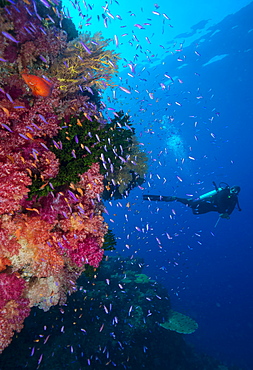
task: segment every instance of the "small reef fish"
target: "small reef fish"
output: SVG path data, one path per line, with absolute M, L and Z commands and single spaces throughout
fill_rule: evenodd
M 10 34 L 8 32 L 2 31 L 2 35 L 9 39 L 10 40 L 15 43 L 19 43 L 19 41 L 17 40 Z
M 32 91 L 33 95 L 38 96 L 47 97 L 51 95 L 53 87 L 53 84 L 45 79 L 41 77 L 35 76 L 37 75 L 32 75 L 25 73 L 23 73 L 22 76 L 25 82 L 29 87 Z

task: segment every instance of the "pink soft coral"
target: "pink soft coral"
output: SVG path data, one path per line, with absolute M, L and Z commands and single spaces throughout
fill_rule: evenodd
M 0 275 L 0 354 L 4 348 L 8 346 L 15 331 L 20 331 L 23 327 L 23 322 L 25 318 L 29 315 L 30 311 L 29 304 L 29 300 L 24 297 L 24 291 L 26 287 L 26 283 L 19 275 L 15 274 L 8 274 L 2 272 Z
M 28 187 L 32 182 L 31 180 L 25 172 L 21 172 L 16 166 L 11 163 L 0 163 L 1 167 L 0 178 L 0 214 L 8 213 L 11 212 L 16 211 L 20 209 L 20 201 L 23 197 L 27 195 L 29 191 Z
M 21 295 L 25 287 L 25 281 L 19 276 L 15 274 L 9 274 L 2 272 L 0 275 L 0 308 L 4 307 L 6 303 L 10 300 L 17 300 Z
M 20 332 L 23 327 L 23 322 L 25 318 L 29 315 L 30 311 L 29 304 L 29 300 L 24 298 L 19 298 L 16 300 L 9 300 L 4 307 L 0 308 L 0 353 L 8 346 L 15 331 Z
M 88 237 L 83 242 L 79 242 L 76 249 L 70 250 L 69 254 L 71 259 L 78 267 L 82 267 L 86 264 L 88 264 L 96 268 L 98 267 L 103 257 L 104 251 L 100 248 L 96 238 Z
M 80 176 L 81 179 L 77 185 L 78 186 L 79 186 L 85 190 L 85 195 L 89 198 L 98 198 L 103 191 L 104 190 L 103 179 L 103 175 L 100 174 L 100 167 L 98 163 L 93 163 L 89 170 L 81 175 Z

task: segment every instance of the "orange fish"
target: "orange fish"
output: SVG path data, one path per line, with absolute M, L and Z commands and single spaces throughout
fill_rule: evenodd
M 53 88 L 53 84 L 45 79 L 41 77 L 35 76 L 37 75 L 31 75 L 23 72 L 22 77 L 27 85 L 31 88 L 33 95 L 38 96 L 46 97 L 50 96 Z

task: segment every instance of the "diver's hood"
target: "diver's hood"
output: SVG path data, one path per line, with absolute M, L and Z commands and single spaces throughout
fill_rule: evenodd
M 230 188 L 230 192 L 235 194 L 239 194 L 239 193 L 241 189 L 239 186 L 233 186 Z

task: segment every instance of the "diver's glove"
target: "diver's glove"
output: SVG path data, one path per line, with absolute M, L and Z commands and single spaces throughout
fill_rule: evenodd
M 219 215 L 222 219 L 223 218 L 230 219 L 230 215 L 229 217 L 228 213 L 223 213 Z

